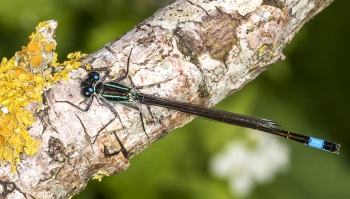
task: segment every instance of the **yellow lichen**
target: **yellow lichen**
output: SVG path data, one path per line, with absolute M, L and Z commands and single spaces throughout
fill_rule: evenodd
M 43 101 L 42 96 L 43 92 L 51 87 L 58 81 L 68 79 L 68 72 L 81 66 L 79 59 L 85 55 L 79 52 L 68 55 L 68 61 L 61 63 L 57 63 L 57 55 L 54 51 L 56 48 L 56 43 L 54 39 L 50 38 L 41 31 L 45 28 L 50 28 L 54 30 L 57 27 L 51 27 L 51 21 L 46 22 L 41 22 L 37 27 L 37 31 L 31 34 L 29 43 L 26 47 L 22 47 L 22 51 L 17 51 L 12 59 L 2 58 L 0 65 L 0 107 L 6 107 L 6 113 L 1 108 L 0 119 L 0 162 L 9 161 L 12 165 L 12 171 L 16 170 L 15 163 L 20 162 L 20 153 L 23 152 L 28 155 L 35 155 L 40 144 L 38 141 L 31 137 L 27 130 L 28 126 L 35 123 L 33 113 L 24 108 L 30 103 L 36 103 L 40 109 Z M 51 70 L 57 66 L 61 66 L 59 71 Z
M 99 180 L 97 181 L 101 182 L 103 177 L 106 176 L 108 177 L 109 175 L 109 173 L 105 171 L 101 170 L 100 169 L 97 173 L 93 174 L 92 180 Z
M 86 70 L 91 70 L 92 69 L 92 65 L 91 67 L 90 63 L 89 63 L 85 66 Z
M 264 52 L 267 47 L 268 46 L 264 44 L 264 45 L 261 46 L 258 50 L 259 54 L 260 53 Z

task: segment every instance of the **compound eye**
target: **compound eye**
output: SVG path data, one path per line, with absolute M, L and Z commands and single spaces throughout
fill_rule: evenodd
M 81 93 L 84 97 L 89 97 L 94 93 L 94 89 L 91 87 L 84 87 L 86 88 L 82 88 Z
M 99 79 L 99 74 L 96 72 L 90 72 L 88 75 L 88 79 L 92 78 L 94 81 L 98 81 Z

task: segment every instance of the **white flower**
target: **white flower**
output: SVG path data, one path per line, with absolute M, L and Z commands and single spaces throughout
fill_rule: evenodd
M 248 196 L 256 184 L 257 183 L 263 183 L 272 180 L 277 173 L 286 169 L 289 161 L 289 149 L 274 136 L 251 130 L 249 130 L 248 135 L 249 135 L 249 139 L 254 141 L 254 145 L 253 143 L 241 140 L 236 140 L 228 144 L 224 152 L 214 155 L 210 162 L 210 169 L 212 174 L 216 177 L 222 179 L 227 179 L 229 182 L 229 188 L 232 194 L 244 197 Z

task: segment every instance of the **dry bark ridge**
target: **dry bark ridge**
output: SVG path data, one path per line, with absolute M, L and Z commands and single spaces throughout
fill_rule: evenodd
M 304 23 L 332 2 L 331 0 L 246 0 L 238 1 L 234 0 L 220 1 L 180 0 L 168 5 L 115 41 L 111 42 L 82 60 L 84 65 L 90 64 L 95 69 L 111 68 L 111 76 L 106 80 L 112 80 L 125 74 L 128 56 L 131 49 L 129 78 L 123 83 L 127 85 L 145 86 L 142 92 L 166 98 L 210 107 L 242 87 L 270 65 L 284 58 L 282 51 Z M 90 179 L 100 171 L 113 174 L 126 170 L 129 164 L 128 159 L 142 151 L 155 141 L 166 135 L 175 128 L 182 126 L 192 120 L 191 116 L 159 107 L 151 107 L 150 112 L 145 106 L 139 105 L 143 113 L 145 125 L 149 139 L 144 134 L 138 112 L 125 105 L 112 104 L 121 117 L 121 122 L 116 118 L 98 137 L 96 143 L 91 143 L 97 132 L 115 116 L 107 107 L 101 105 L 95 100 L 88 112 L 82 112 L 67 104 L 54 102 L 65 99 L 79 105 L 83 100 L 80 91 L 80 83 L 88 73 L 85 69 L 81 68 L 70 73 L 70 80 L 58 84 L 45 95 L 47 109 L 36 114 L 36 122 L 29 132 L 42 143 L 36 156 L 24 156 L 15 173 L 11 173 L 9 164 L 1 164 L 0 175 L 0 193 L 2 198 L 67 198 L 83 190 Z M 124 157 L 123 153 L 109 157 L 104 157 L 104 149 L 114 152 L 122 148 L 115 137 L 114 133 L 118 135 L 130 157 Z

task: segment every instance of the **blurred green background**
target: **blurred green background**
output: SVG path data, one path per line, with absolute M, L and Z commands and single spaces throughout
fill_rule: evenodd
M 350 134 L 350 64 L 348 64 L 350 42 L 348 38 L 350 31 L 350 15 L 346 14 L 350 8 L 350 2 L 337 0 L 304 26 L 285 50 L 286 60 L 270 67 L 240 91 L 221 102 L 216 108 L 249 115 L 271 119 L 283 124 L 284 129 L 334 141 L 342 144 L 339 156 L 300 145 L 281 138 L 276 139 L 290 152 L 285 154 L 289 162 L 282 166 L 279 171 L 266 180 L 257 182 L 245 197 L 250 199 L 271 198 L 319 198 L 348 198 L 350 194 L 349 184 L 350 180 Z M 229 143 L 239 140 L 254 149 L 254 143 L 245 129 L 195 118 L 193 122 L 173 132 L 132 159 L 130 168 L 121 174 L 103 178 L 102 182 L 91 181 L 86 189 L 72 199 L 83 199 L 174 198 L 196 198 L 200 199 L 221 198 L 243 198 L 238 191 L 229 188 L 228 180 L 217 178 L 210 169 L 210 163 L 217 154 L 224 153 Z M 118 37 L 154 13 L 157 9 L 170 2 L 158 0 L 111 0 L 95 1 L 91 0 L 59 1 L 35 0 L 20 0 L 14 1 L 2 0 L 0 14 L 0 57 L 11 57 L 28 42 L 28 37 L 38 23 L 45 20 L 53 19 L 58 21 L 57 37 L 59 60 L 63 61 L 69 52 L 79 51 L 90 53 Z M 261 164 L 254 164 L 253 169 L 261 169 Z M 246 172 L 247 168 L 242 165 L 241 172 Z M 231 160 L 234 164 L 236 160 L 234 156 Z M 254 132 L 257 136 L 263 133 Z M 269 165 L 275 165 L 273 160 Z M 257 151 L 256 156 L 261 156 Z M 271 159 L 261 158 L 267 161 Z

